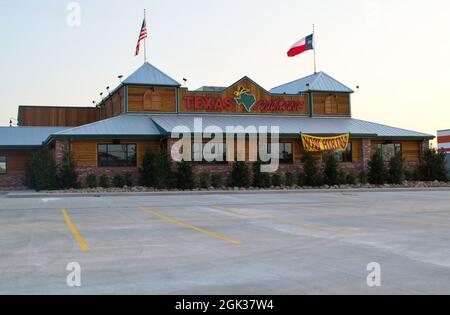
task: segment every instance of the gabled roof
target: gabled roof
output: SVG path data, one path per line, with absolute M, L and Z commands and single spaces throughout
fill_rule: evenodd
M 0 148 L 39 147 L 50 135 L 54 133 L 59 132 L 68 128 L 60 127 L 0 127 Z
M 173 86 L 178 87 L 182 85 L 163 72 L 152 65 L 146 61 L 143 65 L 127 78 L 123 82 L 123 84 L 141 85 L 148 85 L 169 86 Z
M 126 114 L 78 127 L 69 129 L 52 134 L 52 138 L 73 138 L 82 137 L 100 138 L 105 136 L 119 139 L 123 138 L 147 136 L 148 137 L 156 136 L 160 137 L 161 133 L 157 126 L 153 122 L 148 115 L 140 115 Z
M 274 88 L 269 92 L 276 94 L 297 94 L 310 91 L 319 92 L 334 92 L 353 93 L 354 91 L 338 81 L 327 74 L 323 72 L 318 72 L 318 73 L 296 80 Z

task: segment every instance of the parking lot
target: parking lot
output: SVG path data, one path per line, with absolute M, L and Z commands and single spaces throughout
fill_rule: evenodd
M 450 294 L 450 191 L 417 192 L 280 193 L 225 195 L 133 196 L 86 198 L 61 198 L 11 199 L 0 196 L 0 294 L 254 294 Z M 67 274 L 66 267 L 71 261 L 81 265 L 81 287 L 70 288 L 66 282 Z M 381 287 L 369 287 L 367 265 L 373 261 L 381 265 Z

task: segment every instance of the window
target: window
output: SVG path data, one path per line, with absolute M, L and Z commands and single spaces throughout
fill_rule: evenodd
M 137 154 L 137 148 L 136 144 L 102 144 L 98 146 L 98 163 L 100 167 L 133 167 L 137 166 L 137 162 L 136 158 Z
M 5 156 L 0 156 L 0 174 L 6 174 L 7 172 L 7 157 Z
M 385 162 L 389 162 L 396 154 L 402 154 L 402 148 L 401 144 L 379 144 L 377 147 L 377 149 L 381 151 L 383 158 Z
M 226 144 L 218 142 L 216 143 L 197 143 L 193 142 L 192 147 L 193 161 L 198 163 L 209 164 L 227 164 L 227 155 Z M 204 150 L 206 145 L 211 149 L 211 153 L 212 157 L 207 159 L 204 154 Z M 213 159 L 213 161 L 209 160 Z
M 348 147 L 347 145 L 347 150 L 341 151 L 335 151 L 335 155 L 338 162 L 345 163 L 349 163 L 353 162 L 352 143 L 353 142 L 349 142 Z
M 293 144 L 291 143 L 279 143 L 279 160 L 280 164 L 289 164 L 293 163 Z M 271 144 L 267 144 L 267 153 L 271 154 Z M 264 144 L 264 148 L 260 148 L 260 149 L 265 150 L 265 146 Z

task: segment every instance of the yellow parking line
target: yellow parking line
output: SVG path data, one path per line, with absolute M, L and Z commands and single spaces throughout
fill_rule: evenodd
M 68 214 L 66 209 L 61 209 L 62 212 L 65 220 L 68 226 L 78 243 L 80 247 L 83 251 L 89 251 L 89 246 L 82 237 L 76 227 L 71 220 L 70 216 Z
M 143 211 L 145 211 L 150 213 L 164 220 L 184 227 L 187 228 L 200 232 L 228 242 L 233 244 L 236 245 L 240 244 L 240 242 L 236 240 L 230 238 L 210 231 L 197 227 L 185 222 L 168 217 L 159 213 L 146 208 L 139 208 Z

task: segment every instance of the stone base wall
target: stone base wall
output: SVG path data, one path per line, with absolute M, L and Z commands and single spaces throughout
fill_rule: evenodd
M 3 190 L 10 190 L 23 189 L 25 188 L 24 181 L 25 176 L 25 172 L 16 172 L 12 173 L 9 173 L 4 175 L 0 175 L 0 189 Z
M 97 176 L 97 183 L 101 175 L 106 175 L 109 179 L 111 185 L 114 176 L 118 174 L 122 175 L 127 172 L 129 172 L 132 174 L 134 186 L 139 184 L 139 172 L 137 167 L 115 167 L 111 168 L 95 167 L 78 167 L 76 170 L 79 175 L 78 180 L 81 186 L 82 187 L 86 187 L 86 180 L 87 176 L 92 174 Z

